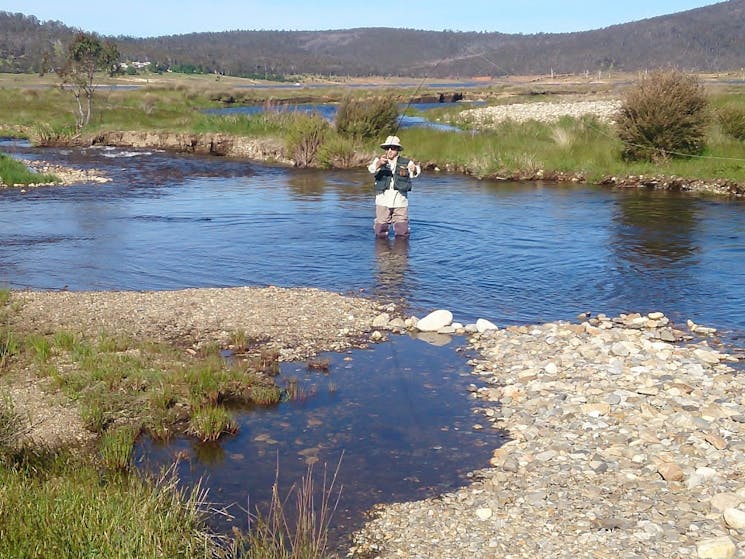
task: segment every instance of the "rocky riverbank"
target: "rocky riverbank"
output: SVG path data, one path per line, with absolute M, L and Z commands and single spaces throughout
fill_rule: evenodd
M 585 100 L 570 102 L 540 102 L 500 105 L 476 108 L 464 110 L 459 113 L 459 118 L 470 124 L 481 128 L 490 127 L 507 120 L 518 122 L 525 122 L 531 120 L 547 123 L 555 122 L 564 117 L 580 118 L 588 115 L 597 117 L 602 122 L 612 122 L 616 114 L 622 106 L 622 101 L 615 99 L 599 99 L 597 100 Z
M 372 518 L 354 537 L 349 557 L 452 559 L 495 558 L 565 559 L 583 557 L 724 559 L 745 555 L 745 381 L 734 367 L 738 357 L 721 352 L 714 330 L 696 325 L 675 326 L 662 314 L 582 317 L 576 321 L 499 328 L 485 319 L 466 325 L 454 323 L 449 311 L 437 311 L 421 319 L 401 317 L 394 306 L 317 290 L 270 288 L 195 289 L 163 292 L 13 292 L 8 327 L 15 331 L 47 334 L 60 330 L 94 336 L 103 332 L 172 342 L 188 350 L 203 343 L 227 344 L 238 329 L 262 346 L 275 349 L 284 360 L 302 359 L 317 352 L 384 340 L 388 331 L 416 330 L 433 344 L 453 333 L 466 335 L 477 356 L 470 363 L 474 377 L 472 393 L 475 403 L 474 430 L 499 429 L 508 441 L 494 450 L 489 466 L 473 473 L 471 485 L 431 499 L 376 507 Z M 2 377 L 4 386 L 19 409 L 29 411 L 34 439 L 47 444 L 85 440 L 86 433 L 74 408 L 42 388 L 43 380 L 22 371 Z
M 470 344 L 481 356 L 473 361 L 473 373 L 484 386 L 472 389 L 480 415 L 474 419 L 474 429 L 501 429 L 510 440 L 494 452 L 490 467 L 474 473 L 472 485 L 428 500 L 381 506 L 364 529 L 357 533 L 349 557 L 365 557 L 421 559 L 639 557 L 719 559 L 745 555 L 745 381 L 730 364 L 736 359 L 717 350 L 708 338 L 714 331 L 689 323 L 686 332 L 673 327 L 660 312 L 646 316 L 626 315 L 612 319 L 600 315 L 577 323 L 557 322 L 472 333 Z

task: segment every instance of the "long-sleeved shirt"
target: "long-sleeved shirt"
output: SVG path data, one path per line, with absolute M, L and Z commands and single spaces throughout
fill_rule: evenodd
M 392 180 L 390 188 L 376 195 L 375 201 L 376 205 L 392 208 L 408 207 L 408 193 L 402 193 L 394 188 L 394 183 Z M 409 177 L 413 179 L 417 177 L 421 174 L 421 167 L 412 160 L 408 163 Z M 372 174 L 376 174 L 379 168 L 378 162 L 382 157 L 375 157 L 368 167 L 368 171 Z M 392 169 L 396 169 L 396 165 L 398 160 L 398 154 L 396 158 L 387 160 Z

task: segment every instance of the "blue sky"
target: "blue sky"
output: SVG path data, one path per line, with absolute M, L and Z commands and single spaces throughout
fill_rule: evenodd
M 714 1 L 678 0 L 613 0 L 609 1 L 503 0 L 472 0 L 462 4 L 448 0 L 412 0 L 396 2 L 384 1 L 377 4 L 344 0 L 263 0 L 259 1 L 195 0 L 128 0 L 124 2 L 69 0 L 0 0 L 0 11 L 36 16 L 41 21 L 57 20 L 66 25 L 102 35 L 144 37 L 209 31 L 242 30 L 323 30 L 362 27 L 390 27 L 433 30 L 476 31 L 511 33 L 565 32 L 589 30 L 719 3 Z

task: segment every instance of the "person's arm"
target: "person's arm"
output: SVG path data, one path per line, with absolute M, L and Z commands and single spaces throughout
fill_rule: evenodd
M 388 162 L 383 156 L 379 156 L 374 158 L 372 162 L 368 166 L 368 171 L 372 174 L 376 174 L 380 168 Z

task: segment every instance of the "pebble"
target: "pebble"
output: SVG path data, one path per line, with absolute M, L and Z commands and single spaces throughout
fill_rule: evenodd
M 481 427 L 501 430 L 507 440 L 494 451 L 489 466 L 471 474 L 472 484 L 427 500 L 378 506 L 365 526 L 354 534 L 348 557 L 456 559 L 494 558 L 665 557 L 711 559 L 734 557 L 745 548 L 745 445 L 742 440 L 745 413 L 744 380 L 729 364 L 734 358 L 709 344 L 709 329 L 680 331 L 660 312 L 613 317 L 582 315 L 577 323 L 559 322 L 478 331 L 467 326 L 462 329 L 477 357 L 468 362 L 479 379 L 470 392 Z

